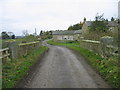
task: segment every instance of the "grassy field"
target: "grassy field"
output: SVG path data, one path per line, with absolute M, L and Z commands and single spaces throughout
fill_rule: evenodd
M 3 48 L 7 48 L 11 42 L 17 42 L 18 44 L 23 43 L 33 42 L 38 40 L 37 37 L 35 37 L 31 35 L 21 38 L 17 39 L 4 39 L 0 40 L 0 49 L 2 47 Z
M 78 46 L 81 45 L 77 42 L 54 42 L 53 40 L 49 40 L 48 43 L 52 45 L 56 45 L 67 46 Z
M 114 88 L 120 88 L 120 78 L 118 73 L 120 73 L 120 67 L 117 66 L 119 66 L 118 63 L 119 65 L 118 61 L 118 57 L 112 57 L 108 59 L 105 59 L 103 58 L 99 55 L 92 51 L 90 51 L 84 48 L 79 47 L 75 46 L 80 44 L 76 43 L 78 44 L 74 43 L 70 43 L 64 44 L 66 43 L 55 42 L 51 40 L 52 41 L 48 41 L 49 44 L 56 45 L 68 45 L 67 47 L 71 49 L 76 51 L 85 57 L 87 61 L 93 68 L 97 70 L 97 71 L 104 79 L 105 80 Z
M 8 61 L 4 64 L 2 66 L 3 70 L 2 68 L 2 88 L 13 88 L 17 81 L 18 81 L 23 78 L 26 73 L 32 65 L 36 63 L 39 58 L 48 48 L 44 46 L 42 46 L 34 50 L 27 55 L 12 61 L 13 62 L 9 61 Z
M 37 38 L 33 36 L 27 36 L 22 38 L 16 39 L 2 39 L 2 43 L 7 42 L 15 42 L 15 41 L 19 43 L 26 42 L 32 42 L 37 40 Z

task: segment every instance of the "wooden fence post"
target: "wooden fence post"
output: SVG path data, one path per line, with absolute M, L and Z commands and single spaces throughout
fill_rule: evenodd
M 7 59 L 8 61 L 9 59 L 9 55 L 10 57 L 9 51 L 8 53 L 9 48 L 3 48 L 5 49 L 1 49 L 0 52 L 0 59 L 2 63 L 5 63 Z

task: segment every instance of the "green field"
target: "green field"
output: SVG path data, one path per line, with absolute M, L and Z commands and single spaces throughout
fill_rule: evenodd
M 65 46 L 78 46 L 81 45 L 77 42 L 54 42 L 53 40 L 49 40 L 48 43 L 52 45 L 56 45 Z
M 7 42 L 15 42 L 15 41 L 19 43 L 26 42 L 32 42 L 37 40 L 37 38 L 33 36 L 27 36 L 22 38 L 16 39 L 3 39 L 2 40 L 1 39 L 2 43 Z
M 69 48 L 79 53 L 86 58 L 87 62 L 95 69 L 97 70 L 97 71 L 104 79 L 105 80 L 114 88 L 120 88 L 120 78 L 118 73 L 120 73 L 120 67 L 117 66 L 119 66 L 118 63 L 119 65 L 118 61 L 118 57 L 112 57 L 108 59 L 105 59 L 103 58 L 99 55 L 92 51 L 90 51 L 84 48 L 83 48 L 76 46 L 81 44 L 77 43 L 65 43 L 55 42 L 51 40 L 47 42 L 52 45 L 63 45 L 63 46 L 65 45 Z
M 0 40 L 0 44 L 1 48 L 7 48 L 11 42 L 17 42 L 18 44 L 23 43 L 33 42 L 38 40 L 37 37 L 35 37 L 31 35 L 21 38 L 17 39 L 4 39 Z
M 8 61 L 4 64 L 2 66 L 3 70 L 2 68 L 2 87 L 5 88 L 13 88 L 17 81 L 18 81 L 23 78 L 26 73 L 32 65 L 36 63 L 39 59 L 40 57 L 48 48 L 44 46 L 42 46 L 32 51 L 27 55 L 17 59 L 10 61 Z

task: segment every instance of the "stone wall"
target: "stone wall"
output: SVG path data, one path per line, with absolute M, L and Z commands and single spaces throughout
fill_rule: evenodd
M 41 45 L 41 44 L 38 40 L 37 42 L 23 43 L 22 45 L 22 43 L 17 46 L 19 46 L 18 49 L 19 53 L 18 51 L 19 58 L 21 56 L 25 56 L 26 55 L 32 50 L 33 50 Z
M 93 51 L 102 56 L 102 57 L 106 57 L 104 58 L 109 57 L 114 55 L 118 55 L 118 47 L 113 47 L 115 46 L 111 45 L 104 44 L 100 41 L 86 40 L 81 40 L 80 42 L 80 46 L 87 49 L 91 51 Z
M 81 47 L 91 50 L 89 51 L 94 51 L 98 53 L 100 52 L 100 42 L 98 41 L 85 40 L 81 40 L 80 44 L 81 46 Z
M 13 42 L 8 45 L 10 46 L 8 46 L 10 50 L 9 49 L 10 54 L 10 58 L 13 59 L 23 56 L 27 55 L 28 53 L 41 45 L 42 44 L 38 41 L 35 42 L 25 43 L 18 44 L 17 42 Z

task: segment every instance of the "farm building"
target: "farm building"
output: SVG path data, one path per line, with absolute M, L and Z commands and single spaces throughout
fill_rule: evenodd
M 53 33 L 53 37 L 54 41 L 67 41 L 65 40 L 69 41 L 73 41 L 74 39 L 74 32 L 76 31 L 71 31 L 66 30 L 62 31 L 53 31 L 52 35 Z
M 56 41 L 67 41 L 65 40 L 69 41 L 72 41 L 77 40 L 78 42 L 79 37 L 82 32 L 81 30 L 66 30 L 62 31 L 63 30 L 59 31 L 53 31 L 52 35 L 53 33 L 53 40 Z
M 79 41 L 82 34 L 82 29 L 80 30 L 76 30 L 74 33 L 74 39 L 75 41 Z
M 118 30 L 118 26 L 116 22 L 114 21 L 108 21 L 108 26 L 110 31 L 114 31 Z M 86 21 L 83 25 L 82 29 L 82 33 L 85 33 L 91 26 L 93 21 Z

